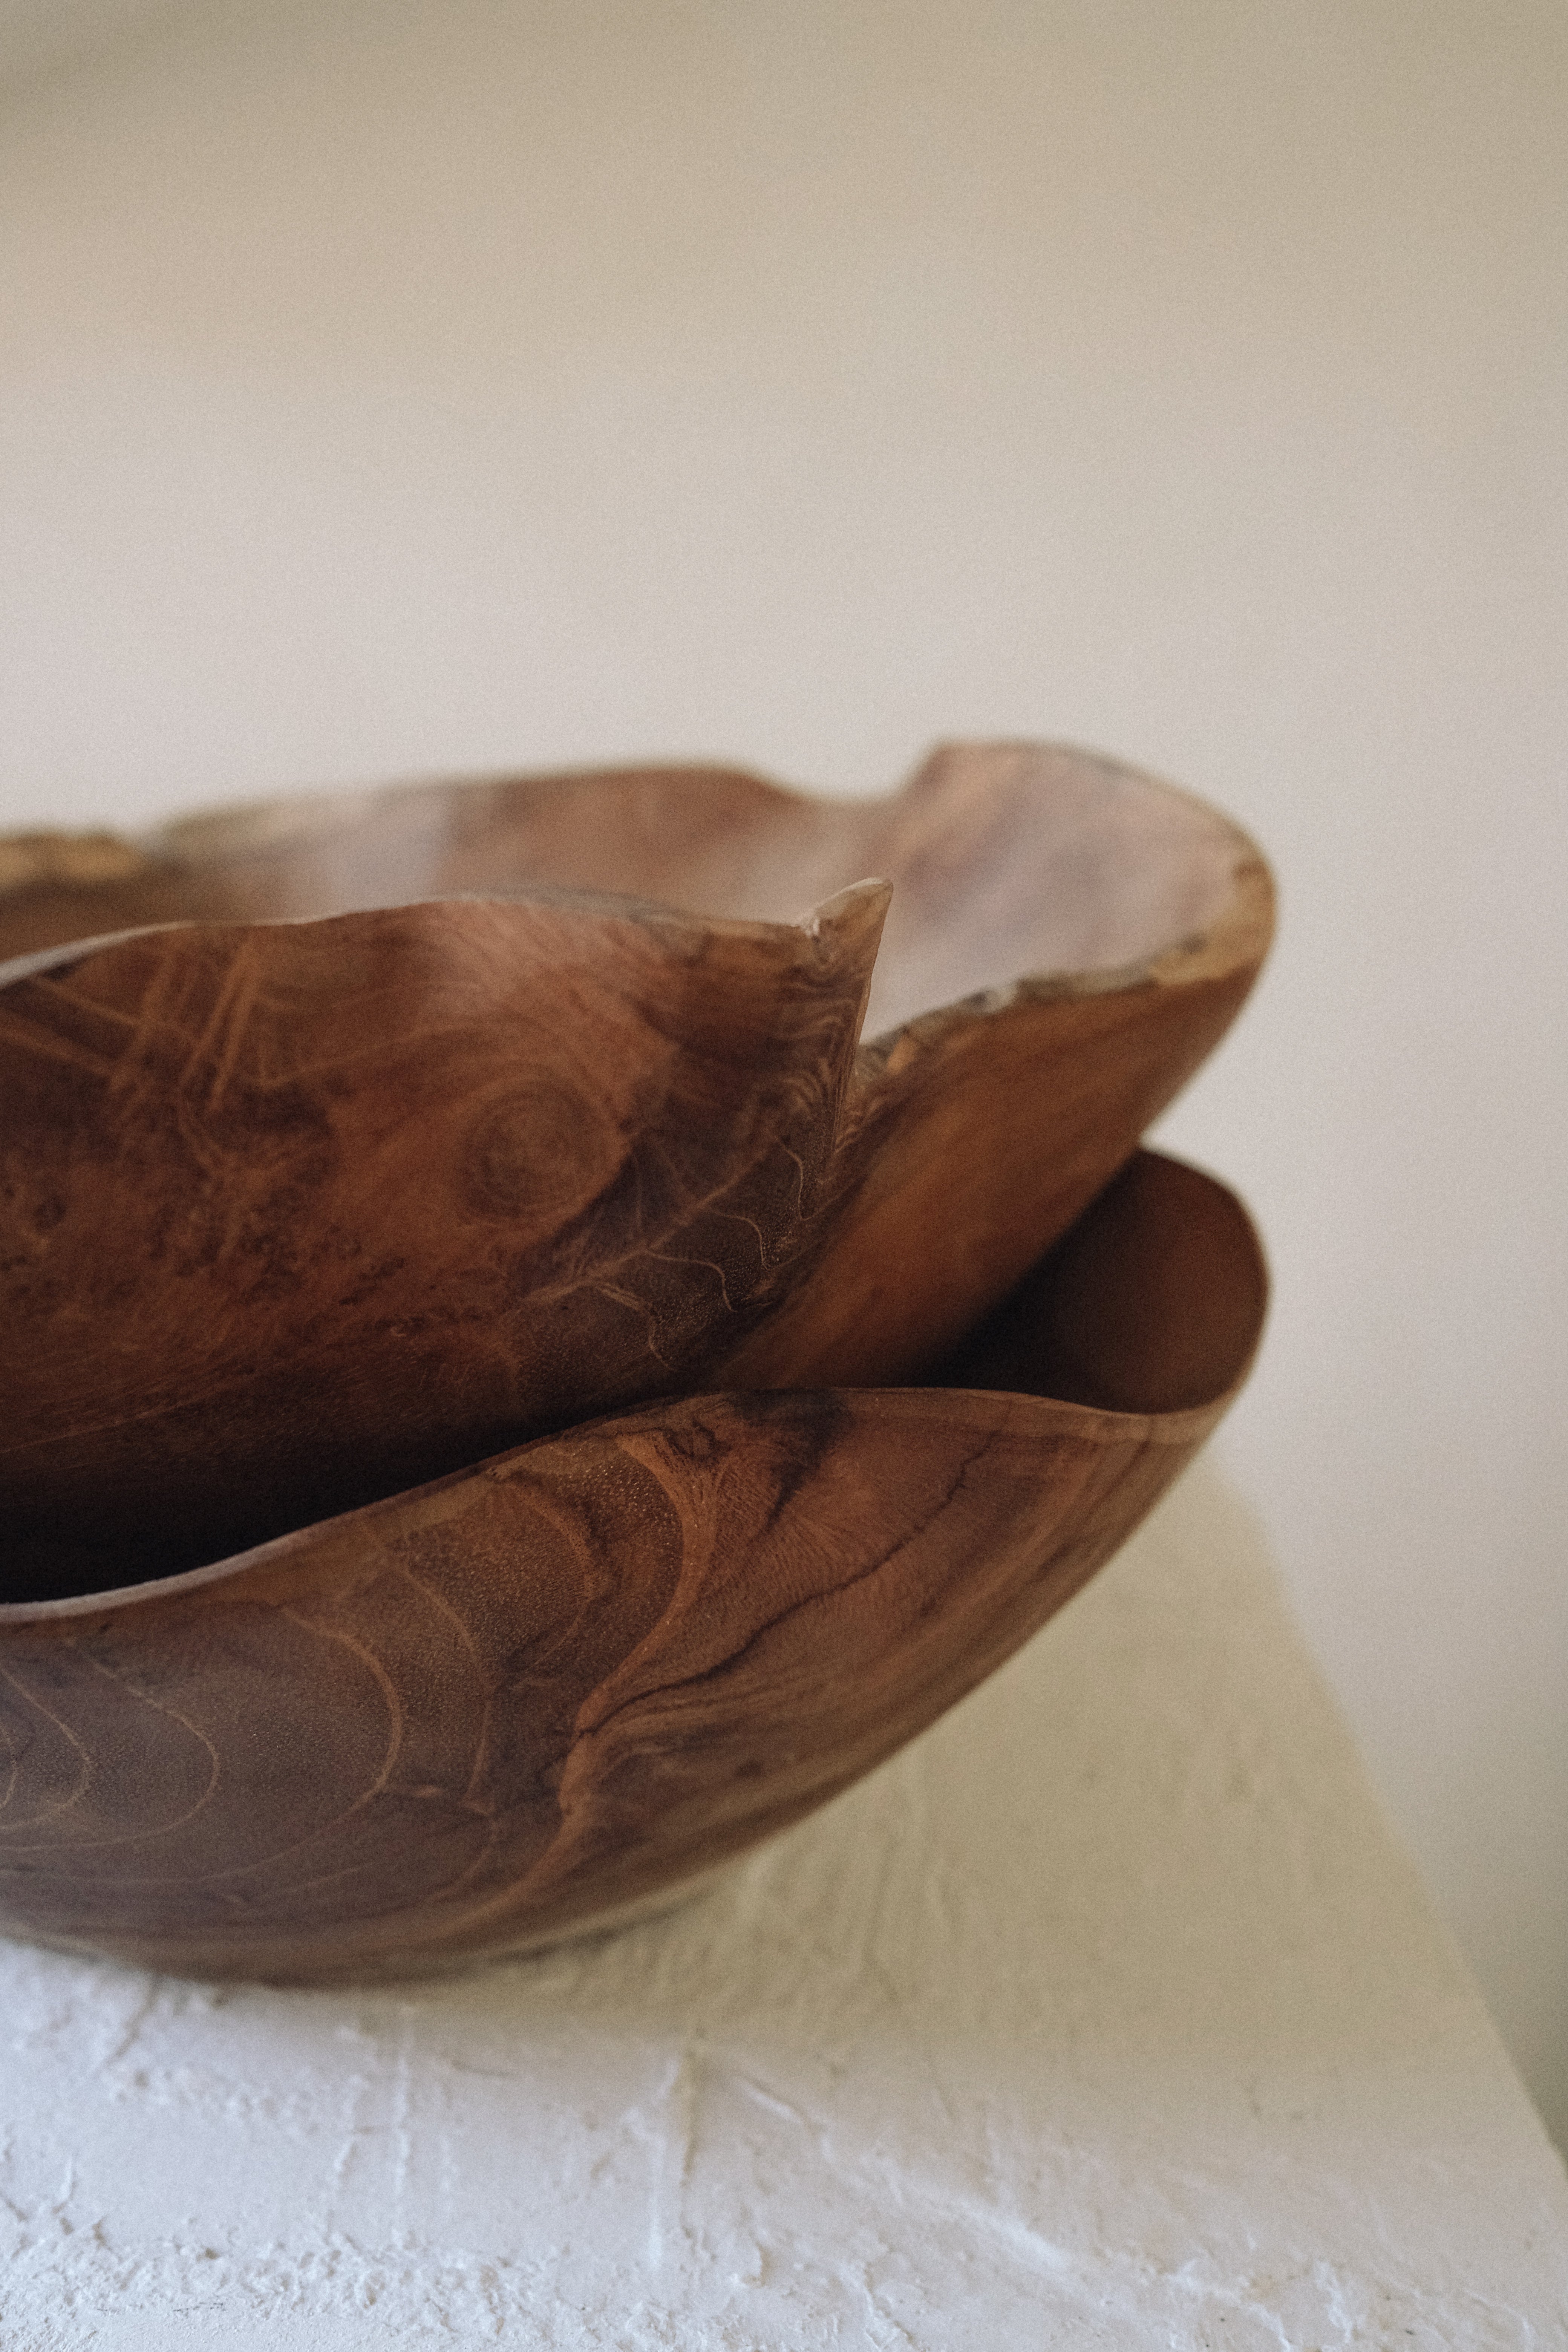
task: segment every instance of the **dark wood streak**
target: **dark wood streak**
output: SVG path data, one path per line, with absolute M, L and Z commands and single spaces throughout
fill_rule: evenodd
M 1247 1369 L 1264 1311 L 1264 1270 L 1246 1213 L 1220 1185 L 1169 1160 L 1141 1152 L 960 1352 L 911 1388 L 698 1396 L 620 1412 L 198 1570 L 111 1594 L 0 1607 L 0 1734 L 15 1769 L 0 1817 L 0 1919 L 13 1934 L 193 1974 L 314 1980 L 420 1972 L 592 1927 L 668 1894 L 824 1801 L 934 1718 L 1035 1631 L 1116 1547 L 1214 1424 Z
M 0 957 L 42 959 L 0 966 L 0 1494 L 11 1591 L 71 1593 L 192 1565 L 432 1478 L 542 1430 L 664 1392 L 900 1382 L 973 1325 L 1096 1194 L 1236 1013 L 1266 952 L 1272 916 L 1268 876 L 1246 836 L 1198 803 L 1089 754 L 1004 743 L 940 752 L 893 801 L 814 802 L 726 770 L 651 769 L 411 788 L 190 819 L 139 844 L 38 836 L 0 844 Z M 874 971 L 884 895 L 857 878 L 883 874 L 894 893 Z M 153 924 L 182 926 L 105 944 L 83 940 Z M 868 982 L 873 1043 L 855 1052 Z

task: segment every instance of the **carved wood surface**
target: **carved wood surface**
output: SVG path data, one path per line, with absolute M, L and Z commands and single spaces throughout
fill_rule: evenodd
M 1236 1012 L 1266 951 L 1272 912 L 1267 871 L 1246 837 L 1199 803 L 1088 754 L 1003 744 L 942 752 L 892 801 L 816 802 L 723 770 L 652 770 L 405 789 L 187 820 L 142 843 L 35 837 L 0 844 L 0 1504 L 25 1589 L 79 1590 L 212 1557 L 454 1468 L 533 1431 L 676 1389 L 900 1381 L 959 1338 L 1095 1195 Z M 190 927 L 83 949 L 84 939 L 170 922 Z M 874 973 L 882 892 L 852 887 L 880 875 L 894 889 Z M 854 1050 L 869 972 L 871 1043 Z
M 824 1801 L 931 1721 L 1038 1627 L 1121 1540 L 1219 1416 L 1249 1363 L 1264 1308 L 1264 1271 L 1246 1214 L 1220 1185 L 1168 1160 L 1142 1152 L 929 1387 L 695 1396 L 614 1415 L 208 1568 L 113 1595 L 0 1607 L 0 1920 L 15 1934 L 193 1973 L 313 1979 L 425 1970 L 603 1923 L 679 1887 Z
M 441 901 L 303 923 L 181 927 L 141 933 L 0 989 L 1 1502 L 13 1574 L 79 1576 L 89 1528 L 117 1582 L 129 1548 L 153 1574 L 435 1476 L 532 1430 L 682 1383 L 711 1360 L 714 1326 L 742 1330 L 787 1277 L 805 1244 L 840 1121 L 886 893 L 849 892 L 804 928 L 714 924 L 595 900 Z

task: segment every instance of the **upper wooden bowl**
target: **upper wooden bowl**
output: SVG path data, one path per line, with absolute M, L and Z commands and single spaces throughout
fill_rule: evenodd
M 1264 1309 L 1264 1271 L 1247 1218 L 1222 1186 L 1171 1160 L 1140 1152 L 1018 1288 L 922 1385 L 700 1395 L 612 1416 L 211 1566 L 116 1593 L 0 1606 L 0 1927 L 36 1940 L 190 1974 L 314 1980 L 426 1971 L 607 1924 L 661 1899 L 834 1794 L 921 1729 L 1023 1642 L 1107 1558 L 1213 1426 L 1248 1366 Z
M 1272 909 L 1267 869 L 1235 826 L 1172 789 L 1079 752 L 1006 744 L 941 751 L 894 800 L 811 800 L 725 770 L 651 769 L 386 791 L 187 820 L 140 842 L 36 835 L 0 843 L 0 1493 L 12 1591 L 79 1592 L 219 1558 L 615 1406 L 687 1390 L 903 1381 L 990 1307 L 1104 1183 L 1235 1013 L 1267 949 Z

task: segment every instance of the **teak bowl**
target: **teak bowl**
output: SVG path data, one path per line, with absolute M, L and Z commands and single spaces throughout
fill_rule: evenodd
M 11 1753 L 0 1818 L 0 1924 L 21 1937 L 185 1973 L 303 1981 L 422 1972 L 609 1924 L 663 1899 L 844 1788 L 936 1717 L 1031 1634 L 1113 1550 L 1215 1423 L 1247 1368 L 1264 1309 L 1264 1271 L 1247 1216 L 1220 1185 L 1169 1160 L 1139 1152 L 1005 1304 L 920 1385 L 697 1395 L 615 1414 L 207 1567 L 118 1592 L 0 1607 L 0 1738 Z
M 348 795 L 186 821 L 139 843 L 37 835 L 0 844 L 0 1491 L 11 1591 L 77 1593 L 203 1563 L 414 1486 L 587 1415 L 692 1390 L 882 1385 L 909 1380 L 994 1306 L 1107 1181 L 1236 1013 L 1268 947 L 1271 890 L 1258 852 L 1224 817 L 1165 786 L 1081 752 L 999 744 L 942 751 L 891 801 L 815 801 L 724 770 L 647 769 Z

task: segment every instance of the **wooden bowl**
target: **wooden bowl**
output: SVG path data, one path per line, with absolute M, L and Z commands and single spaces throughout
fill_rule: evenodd
M 617 1405 L 694 1389 L 902 1381 L 995 1303 L 1110 1177 L 1237 1010 L 1268 946 L 1271 890 L 1258 852 L 1226 819 L 1165 786 L 1081 753 L 1001 744 L 942 751 L 891 801 L 814 801 L 721 769 L 654 769 L 395 790 L 186 820 L 138 843 L 37 835 L 0 850 L 0 1497 L 13 1589 L 77 1592 L 214 1559 Z
M 1264 1311 L 1264 1268 L 1245 1213 L 1219 1184 L 1169 1160 L 1141 1152 L 1005 1304 L 920 1386 L 697 1395 L 608 1417 L 206 1568 L 111 1594 L 0 1606 L 0 1748 L 11 1753 L 0 1827 L 0 1925 L 20 1937 L 184 1973 L 303 1981 L 422 1972 L 610 1924 L 675 1892 L 830 1797 L 918 1732 L 1029 1636 L 1114 1549 L 1215 1423 L 1247 1368 Z

